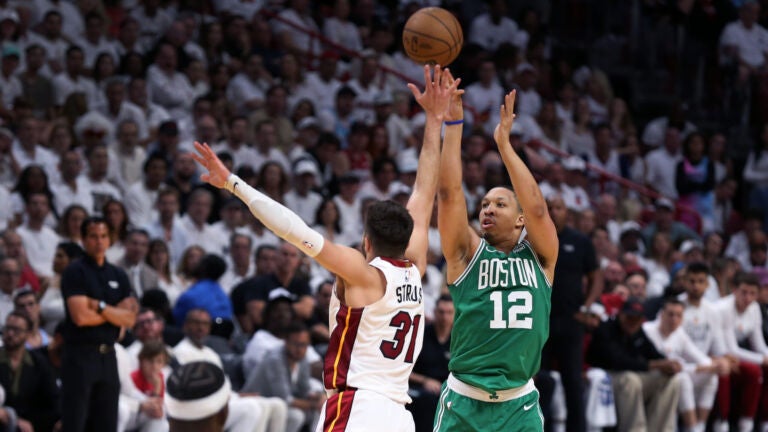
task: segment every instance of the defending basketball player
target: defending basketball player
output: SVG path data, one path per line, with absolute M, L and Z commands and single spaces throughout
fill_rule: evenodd
M 506 95 L 494 137 L 515 191 L 502 187 L 493 188 L 483 197 L 480 218 L 481 234 L 477 234 L 468 224 L 467 210 L 460 173 L 462 169 L 460 147 L 461 123 L 447 127 L 442 154 L 438 193 L 438 226 L 447 266 L 447 280 L 456 308 L 451 344 L 450 376 L 443 386 L 434 424 L 434 431 L 543 431 L 543 420 L 538 403 L 538 393 L 531 379 L 539 369 L 542 348 L 548 337 L 551 287 L 558 251 L 558 240 L 555 227 L 549 216 L 546 203 L 533 176 L 511 147 L 509 137 L 514 119 L 515 91 Z M 456 97 L 446 118 L 446 124 L 458 122 L 463 116 L 460 97 Z M 524 227 L 528 236 L 520 242 Z
M 429 66 L 424 71 L 426 87 L 423 93 L 411 83 L 409 88 L 426 113 L 424 141 L 413 191 L 406 209 L 392 201 L 376 202 L 367 213 L 363 242 L 364 256 L 354 249 L 335 244 L 308 227 L 295 213 L 257 191 L 226 169 L 207 144 L 195 143 L 198 153 L 194 158 L 209 171 L 200 178 L 214 186 L 227 189 L 248 205 L 252 213 L 277 235 L 293 244 L 337 276 L 330 312 L 332 332 L 324 367 L 324 383 L 329 397 L 323 409 L 317 431 L 414 431 L 413 419 L 404 406 L 411 400 L 407 394 L 409 375 L 422 347 L 424 309 L 421 280 L 427 261 L 428 230 L 437 184 L 440 149 L 440 129 L 453 95 L 461 93 L 458 80 L 446 86 L 442 76 L 451 77 L 436 65 L 431 78 Z

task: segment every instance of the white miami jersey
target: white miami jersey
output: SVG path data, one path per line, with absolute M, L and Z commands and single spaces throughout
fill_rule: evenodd
M 417 268 L 409 261 L 378 257 L 368 263 L 381 271 L 386 281 L 386 290 L 382 298 L 370 305 L 360 308 L 351 308 L 341 303 L 335 291 L 331 299 L 329 325 L 331 336 L 324 364 L 324 385 L 329 394 L 350 389 L 364 389 L 379 393 L 399 403 L 410 403 L 411 399 L 407 394 L 409 377 L 422 348 L 424 329 L 424 309 L 421 276 Z
M 720 356 L 726 354 L 726 349 L 723 338 L 722 329 L 722 325 L 720 324 L 719 315 L 714 306 L 706 300 L 702 299 L 699 306 L 695 306 L 685 301 L 685 311 L 683 315 L 683 322 L 682 327 L 693 342 L 702 352 L 711 355 Z

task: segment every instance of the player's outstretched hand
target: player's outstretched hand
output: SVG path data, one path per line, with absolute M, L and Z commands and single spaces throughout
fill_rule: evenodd
M 500 108 L 500 120 L 494 131 L 494 139 L 498 146 L 507 145 L 509 142 L 509 138 L 515 116 L 514 111 L 514 107 L 516 94 L 516 90 L 513 90 L 506 95 L 505 96 L 505 102 Z
M 444 120 L 447 121 L 454 121 L 463 120 L 464 114 L 462 99 L 462 95 L 464 94 L 464 90 L 460 90 L 454 87 L 455 89 L 451 98 Z M 453 87 L 456 80 L 448 69 L 444 69 L 442 80 L 445 86 L 449 88 Z
M 200 175 L 201 180 L 219 188 L 224 188 L 226 181 L 231 173 L 224 165 L 207 143 L 193 142 L 197 153 L 193 153 L 194 159 L 204 167 L 209 171 Z
M 459 79 L 454 80 L 450 85 L 446 85 L 445 71 L 438 65 L 434 65 L 434 73 L 432 77 L 430 75 L 430 66 L 426 65 L 424 69 L 425 89 L 423 93 L 413 84 L 409 83 L 408 87 L 412 92 L 416 100 L 425 111 L 428 116 L 433 116 L 442 122 L 445 118 L 452 97 L 457 90 L 461 80 Z

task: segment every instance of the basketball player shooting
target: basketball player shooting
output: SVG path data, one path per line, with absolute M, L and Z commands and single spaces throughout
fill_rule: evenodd
M 543 431 L 543 420 L 538 403 L 538 393 L 532 379 L 539 368 L 542 348 L 548 337 L 551 288 L 558 251 L 558 240 L 555 227 L 548 214 L 547 205 L 533 176 L 512 148 L 508 140 L 514 119 L 515 91 L 505 96 L 494 137 L 515 191 L 500 186 L 492 189 L 483 197 L 480 215 L 480 236 L 468 225 L 466 202 L 462 188 L 460 140 L 451 137 L 461 134 L 463 113 L 460 97 L 455 97 L 446 120 L 447 127 L 442 154 L 438 193 L 438 228 L 447 265 L 447 279 L 456 309 L 451 345 L 450 375 L 441 392 L 434 425 L 434 431 L 474 430 L 515 431 Z M 524 226 L 527 232 L 526 240 L 520 241 Z
M 404 406 L 411 401 L 407 394 L 409 376 L 422 347 L 424 307 L 421 280 L 427 261 L 428 231 L 436 191 L 440 156 L 440 130 L 452 97 L 463 92 L 458 89 L 459 79 L 447 85 L 445 81 L 450 75 L 437 66 L 432 70 L 427 65 L 424 70 L 425 88 L 424 93 L 411 83 L 408 87 L 427 115 L 423 142 L 413 192 L 405 208 L 390 200 L 374 203 L 367 214 L 363 239 L 364 256 L 357 250 L 333 243 L 306 225 L 298 215 L 251 187 L 227 169 L 207 144 L 194 143 L 197 151 L 195 159 L 209 171 L 200 178 L 218 188 L 225 188 L 249 206 L 251 213 L 275 234 L 294 245 L 337 276 L 330 307 L 331 337 L 324 365 L 324 383 L 328 396 L 317 431 L 363 430 L 368 431 L 414 431 L 413 418 Z

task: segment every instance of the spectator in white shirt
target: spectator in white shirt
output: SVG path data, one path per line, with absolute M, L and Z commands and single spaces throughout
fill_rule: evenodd
M 132 121 L 139 127 L 139 139 L 145 142 L 149 137 L 149 133 L 145 114 L 141 108 L 126 100 L 126 87 L 123 79 L 118 77 L 111 77 L 106 81 L 105 90 L 105 103 L 96 108 L 100 113 L 104 115 L 115 124 L 128 120 Z
M 301 160 L 297 162 L 294 171 L 294 176 L 293 189 L 289 191 L 285 194 L 285 205 L 297 214 L 309 225 L 313 225 L 318 206 L 323 200 L 322 196 L 313 190 L 316 186 L 316 179 L 320 176 L 315 163 L 309 160 Z
M 168 170 L 168 163 L 165 158 L 158 154 L 153 154 L 148 157 L 144 163 L 143 168 L 143 180 L 136 182 L 129 186 L 125 194 L 125 206 L 132 223 L 138 226 L 143 226 L 148 224 L 157 217 L 157 211 L 155 205 L 159 191 L 164 185 L 164 181 L 167 176 Z
M 13 300 L 13 293 L 18 287 L 22 270 L 20 263 L 14 258 L 7 256 L 0 258 L 0 319 L 4 321 L 7 316 L 15 307 Z
M 321 33 L 311 14 L 309 8 L 309 1 L 305 0 L 290 0 L 290 7 L 285 9 L 278 14 L 281 20 L 273 20 L 272 24 L 274 32 L 283 47 L 301 57 L 308 55 L 311 57 L 319 55 L 321 51 L 321 44 L 319 40 L 307 32 Z M 286 20 L 293 25 L 285 23 Z
M 39 29 L 40 33 L 32 33 L 30 36 L 30 43 L 40 45 L 44 48 L 46 57 L 46 66 L 43 70 L 44 73 L 50 76 L 60 73 L 64 68 L 66 51 L 70 45 L 69 42 L 62 37 L 62 17 L 61 13 L 55 10 L 49 10 L 45 15 Z
M 265 99 L 265 93 L 270 84 L 271 76 L 263 64 L 263 60 L 261 56 L 257 54 L 251 54 L 246 61 L 242 71 L 236 75 L 230 80 L 226 91 L 227 99 L 233 103 L 238 112 L 244 114 L 261 108 Z
M 45 221 L 50 211 L 49 197 L 42 193 L 33 193 L 27 198 L 26 207 L 26 223 L 19 227 L 17 231 L 21 238 L 30 264 L 37 275 L 43 277 L 53 277 L 53 260 L 57 245 L 61 238 L 49 227 L 45 226 Z
M 485 60 L 480 64 L 478 72 L 479 81 L 467 86 L 464 97 L 465 104 L 474 108 L 475 112 L 474 122 L 475 126 L 482 127 L 485 132 L 491 134 L 496 124 L 495 115 L 502 100 L 504 95 L 504 90 L 501 86 L 498 79 L 494 62 L 490 60 Z
M 116 143 L 109 150 L 109 159 L 116 161 L 118 170 L 117 176 L 123 185 L 131 185 L 141 180 L 143 164 L 146 158 L 146 153 L 143 147 L 140 145 L 138 127 L 132 120 L 125 120 L 117 124 L 116 131 Z
M 643 144 L 647 147 L 654 148 L 658 148 L 664 143 L 666 131 L 669 126 L 676 127 L 680 132 L 680 140 L 684 139 L 689 134 L 697 130 L 696 126 L 686 119 L 687 115 L 685 103 L 678 100 L 673 102 L 668 115 L 656 118 L 650 121 L 644 128 L 641 139 Z
M 82 48 L 73 44 L 66 50 L 65 59 L 65 70 L 60 73 L 53 78 L 55 105 L 62 106 L 71 94 L 76 93 L 81 93 L 85 95 L 88 106 L 95 106 L 99 98 L 97 88 L 93 81 L 84 75 L 85 68 L 84 63 L 85 56 Z
M 234 233 L 229 238 L 229 257 L 227 270 L 219 281 L 219 283 L 226 294 L 229 295 L 233 288 L 244 280 L 254 275 L 255 271 L 255 265 L 251 259 L 251 249 L 253 241 L 249 235 L 241 233 Z
M 645 156 L 646 171 L 645 176 L 646 186 L 657 191 L 666 197 L 673 198 L 677 198 L 676 177 L 675 176 L 677 164 L 682 158 L 680 140 L 680 131 L 676 127 L 668 126 L 666 130 L 663 147 L 652 151 Z
M 491 0 L 489 3 L 489 11 L 474 18 L 470 26 L 468 41 L 480 45 L 485 50 L 489 52 L 494 52 L 501 43 L 512 43 L 517 45 L 518 37 L 518 24 L 507 16 L 506 0 Z
M 177 265 L 188 245 L 186 233 L 179 216 L 179 211 L 180 207 L 178 190 L 171 188 L 164 188 L 159 191 L 157 198 L 156 205 L 158 212 L 158 217 L 146 227 L 152 239 L 161 239 L 166 243 L 169 250 L 170 260 L 170 266 L 175 269 Z
M 109 158 L 106 146 L 102 144 L 94 147 L 86 151 L 86 156 L 88 163 L 87 175 L 85 177 L 87 186 L 90 188 L 93 198 L 93 208 L 88 210 L 93 215 L 101 215 L 104 204 L 110 200 L 122 201 L 122 193 L 114 184 L 110 183 L 107 177 L 109 165 Z
M 679 361 L 682 365 L 683 370 L 678 376 L 681 388 L 678 408 L 686 431 L 697 432 L 705 432 L 707 416 L 698 417 L 698 412 L 701 408 L 708 414 L 713 404 L 717 388 L 717 376 L 715 372 L 725 372 L 729 369 L 727 361 L 714 361 L 698 348 L 690 338 L 682 327 L 685 305 L 677 299 L 669 299 L 664 304 L 657 319 L 643 324 L 643 330 L 659 352 L 667 358 Z
M 759 279 L 755 274 L 740 273 L 735 276 L 735 290 L 732 294 L 719 300 L 715 305 L 728 353 L 738 358 L 739 362 L 730 382 L 734 394 L 742 394 L 741 404 L 737 406 L 732 405 L 731 410 L 738 411 L 739 421 L 739 431 L 751 431 L 754 425 L 753 420 L 756 414 L 762 419 L 766 418 L 762 412 L 758 414 L 762 394 L 766 394 L 767 381 L 763 379 L 765 366 L 768 362 L 768 348 L 762 334 L 762 316 L 756 300 L 759 288 Z M 763 430 L 764 423 L 758 430 Z
M 325 20 L 323 27 L 323 34 L 331 41 L 351 51 L 356 52 L 362 51 L 363 47 L 359 30 L 353 23 L 349 21 L 350 5 L 348 0 L 335 0 L 333 10 L 333 15 Z
M 246 117 L 242 116 L 234 116 L 229 120 L 228 129 L 228 135 L 226 139 L 220 143 L 212 146 L 213 151 L 217 154 L 221 152 L 228 152 L 233 158 L 235 171 L 242 166 L 248 166 L 252 167 L 256 166 L 257 158 L 256 151 L 246 142 L 247 138 L 248 121 Z
M 214 254 L 221 254 L 227 243 L 228 239 L 222 239 L 216 236 L 217 231 L 207 222 L 209 216 L 212 209 L 213 201 L 213 195 L 208 189 L 199 188 L 192 191 L 188 199 L 187 212 L 181 219 L 183 228 L 185 232 L 187 241 L 187 245 L 200 245 L 207 253 Z
M 31 165 L 37 165 L 42 167 L 45 171 L 49 179 L 56 179 L 58 172 L 58 166 L 59 158 L 55 153 L 40 145 L 40 126 L 37 120 L 31 117 L 26 117 L 18 121 L 17 138 L 13 143 L 11 147 L 12 157 L 18 165 L 18 169 L 23 169 Z
M 176 49 L 170 43 L 162 43 L 158 49 L 154 64 L 147 70 L 147 80 L 152 101 L 162 106 L 175 118 L 184 118 L 188 113 L 194 99 L 194 91 L 186 77 L 177 71 L 178 61 Z
M 112 43 L 106 38 L 105 33 L 106 29 L 103 16 L 97 12 L 93 11 L 86 14 L 85 19 L 85 30 L 82 37 L 77 40 L 75 43 L 83 49 L 85 56 L 84 64 L 86 68 L 92 68 L 98 55 L 102 53 L 107 53 L 111 55 L 117 64 L 120 61 Z
M 616 151 L 611 130 L 609 125 L 605 123 L 601 123 L 594 128 L 594 132 L 595 152 L 589 155 L 589 163 L 607 173 L 617 177 L 621 177 L 621 170 L 618 151 Z M 618 195 L 620 189 L 619 184 L 602 175 L 602 172 L 592 171 L 592 183 L 601 192 L 605 192 Z M 676 189 L 674 172 L 673 175 L 673 186 Z
M 758 142 L 753 150 L 749 153 L 743 174 L 745 182 L 752 186 L 749 198 L 750 207 L 763 209 L 764 215 L 764 223 L 768 228 L 768 122 L 762 127 Z
M 335 100 L 337 92 L 342 84 L 336 77 L 337 65 L 339 58 L 338 54 L 328 51 L 321 55 L 318 68 L 316 72 L 307 72 L 305 80 L 307 95 L 314 104 L 316 112 L 333 111 L 335 108 Z
M 34 7 L 31 9 L 34 14 L 32 24 L 37 24 L 42 20 L 45 25 L 45 19 L 49 17 L 49 12 L 56 12 L 59 16 L 59 26 L 63 28 L 62 32 L 68 39 L 73 40 L 81 35 L 84 28 L 84 22 L 82 14 L 78 8 L 74 3 L 64 0 L 34 0 Z
M 392 198 L 392 195 L 396 188 L 396 181 L 398 174 L 396 163 L 391 158 L 381 158 L 374 161 L 372 169 L 372 178 L 364 183 L 359 190 L 358 195 L 361 199 L 371 197 L 377 200 L 387 200 Z
M 120 21 L 118 34 L 116 38 L 112 43 L 114 52 L 122 59 L 127 53 L 137 53 L 142 55 L 146 53 L 144 47 L 140 45 L 139 41 L 140 23 L 137 19 L 131 16 L 127 16 Z
M 518 86 L 516 101 L 517 114 L 523 114 L 535 117 L 537 116 L 542 106 L 542 101 L 541 97 L 536 90 L 536 86 L 538 78 L 538 73 L 535 67 L 528 63 L 521 63 L 516 67 L 515 74 L 515 82 Z
M 765 67 L 768 62 L 768 30 L 757 23 L 760 16 L 760 4 L 753 0 L 744 1 L 739 11 L 739 20 L 728 24 L 724 29 L 720 39 L 720 47 L 723 60 L 732 62 L 738 65 L 739 79 L 745 82 L 749 77 L 765 71 Z
M 128 84 L 128 97 L 129 101 L 138 107 L 143 111 L 151 136 L 154 136 L 161 123 L 171 119 L 170 115 L 167 110 L 161 106 L 150 101 L 147 90 L 147 81 L 143 78 L 133 78 Z
M 131 16 L 141 24 L 141 30 L 139 38 L 139 43 L 145 51 L 152 49 L 160 38 L 166 31 L 172 22 L 172 17 L 159 7 L 161 1 L 157 0 L 143 0 L 140 5 L 131 12 Z
M 55 195 L 55 207 L 58 214 L 62 215 L 65 209 L 74 204 L 79 205 L 86 209 L 93 209 L 93 197 L 86 180 L 81 174 L 83 170 L 83 163 L 81 154 L 73 149 L 69 149 L 63 154 L 59 163 L 60 181 L 51 183 L 51 188 Z
M 353 116 L 361 120 L 368 125 L 372 125 L 376 118 L 374 110 L 374 99 L 380 93 L 386 93 L 391 95 L 391 89 L 384 83 L 379 83 L 375 82 L 379 68 L 378 61 L 375 52 L 370 52 L 361 59 L 360 71 L 357 77 L 349 81 L 347 85 L 356 93 L 355 106 Z
M 277 129 L 275 123 L 269 119 L 265 119 L 256 124 L 254 131 L 255 147 L 255 161 L 251 167 L 258 172 L 268 162 L 275 162 L 279 164 L 285 173 L 290 171 L 290 165 L 286 156 L 278 147 L 278 138 Z

